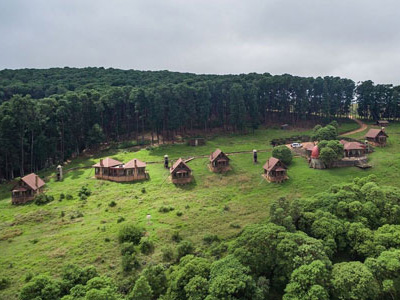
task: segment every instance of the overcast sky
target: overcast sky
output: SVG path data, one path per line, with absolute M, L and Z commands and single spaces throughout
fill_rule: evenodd
M 167 70 L 200 73 L 247 73 L 252 72 L 278 74 L 286 73 L 304 76 L 316 76 L 333 75 L 351 78 L 356 81 L 370 79 L 378 83 L 400 84 L 400 1 L 396 0 L 180 0 L 16 0 L 0 0 L 0 68 L 31 68 L 100 66 L 127 69 L 152 70 Z

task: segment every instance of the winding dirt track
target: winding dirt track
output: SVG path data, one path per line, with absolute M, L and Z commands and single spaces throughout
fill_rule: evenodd
M 359 120 L 352 117 L 348 117 L 360 125 L 360 128 L 349 132 L 347 132 L 343 134 L 340 135 L 342 136 L 346 136 L 358 133 L 363 131 L 367 129 L 368 126 L 366 124 Z

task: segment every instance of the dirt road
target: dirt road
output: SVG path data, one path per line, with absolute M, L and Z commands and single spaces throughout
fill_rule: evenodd
M 360 125 L 360 128 L 343 134 L 340 135 L 342 136 L 346 136 L 358 133 L 363 131 L 367 129 L 368 126 L 366 124 L 359 120 L 351 117 L 348 117 Z

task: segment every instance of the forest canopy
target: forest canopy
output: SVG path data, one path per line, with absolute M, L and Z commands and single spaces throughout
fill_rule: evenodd
M 386 118 L 399 119 L 400 87 L 389 85 L 375 85 L 371 80 L 356 85 L 352 80 L 335 77 L 301 77 L 286 75 L 274 76 L 270 74 L 212 75 L 201 75 L 163 71 L 142 71 L 96 68 L 54 68 L 44 69 L 0 70 L 0 178 L 9 179 L 59 163 L 105 141 L 117 141 L 129 138 L 136 139 L 137 144 L 144 143 L 144 133 L 151 133 L 152 141 L 163 139 L 173 139 L 176 133 L 187 135 L 197 132 L 207 132 L 214 128 L 221 128 L 226 131 L 243 131 L 247 129 L 255 129 L 261 124 L 285 121 L 294 124 L 299 121 L 320 118 L 329 119 L 348 116 L 352 102 L 357 102 L 358 115 L 371 119 Z

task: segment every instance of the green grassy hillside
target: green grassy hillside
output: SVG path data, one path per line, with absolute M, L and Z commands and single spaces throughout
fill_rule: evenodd
M 3 275 L 11 279 L 11 286 L 0 292 L 0 299 L 14 299 L 22 285 L 26 274 L 48 273 L 56 276 L 67 262 L 82 265 L 95 265 L 98 270 L 115 278 L 122 277 L 120 252 L 117 239 L 117 232 L 121 224 L 117 221 L 122 217 L 127 222 L 134 222 L 145 228 L 150 239 L 154 241 L 156 247 L 153 255 L 140 257 L 141 262 L 161 261 L 161 248 L 172 244 L 171 235 L 178 230 L 181 236 L 193 242 L 197 251 L 202 251 L 205 246 L 202 241 L 205 234 L 213 233 L 228 241 L 248 224 L 261 222 L 267 218 L 270 200 L 285 196 L 291 199 L 297 197 L 306 197 L 325 190 L 332 184 L 375 173 L 382 183 L 400 187 L 399 165 L 400 155 L 397 150 L 400 142 L 400 125 L 392 124 L 387 129 L 389 140 L 387 148 L 379 148 L 369 157 L 373 168 L 365 171 L 357 168 L 318 170 L 310 169 L 304 158 L 296 157 L 290 167 L 288 173 L 290 180 L 282 184 L 267 183 L 261 176 L 262 166 L 271 153 L 270 139 L 310 132 L 298 130 L 283 131 L 275 129 L 257 130 L 254 134 L 221 136 L 209 140 L 205 146 L 195 148 L 180 144 L 157 147 L 150 150 L 131 151 L 127 149 L 102 152 L 92 157 L 81 157 L 71 162 L 65 169 L 78 168 L 66 173 L 64 181 L 56 183 L 53 171 L 45 171 L 39 174 L 47 179 L 46 193 L 55 197 L 55 201 L 43 206 L 32 204 L 21 206 L 11 206 L 10 191 L 11 185 L 0 185 L 0 267 Z M 167 178 L 169 174 L 162 164 L 164 154 L 168 154 L 171 160 L 183 157 L 207 155 L 217 147 L 227 152 L 262 150 L 259 154 L 259 164 L 253 164 L 251 152 L 231 155 L 232 171 L 223 175 L 211 173 L 207 166 L 208 158 L 197 158 L 188 163 L 196 180 L 191 184 L 181 187 L 172 185 Z M 94 179 L 93 169 L 82 167 L 90 166 L 106 155 L 125 162 L 134 158 L 150 162 L 147 169 L 151 180 L 135 183 L 116 183 Z M 77 194 L 81 187 L 86 185 L 93 193 L 86 201 L 80 200 Z M 341 132 L 356 128 L 352 122 L 341 127 Z M 74 195 L 74 200 L 59 199 L 61 193 Z M 175 209 L 167 213 L 158 211 L 162 206 L 171 206 Z M 117 206 L 109 207 L 110 201 L 115 201 Z M 151 215 L 150 223 L 146 218 L 147 214 Z M 366 132 L 355 135 L 360 138 Z

